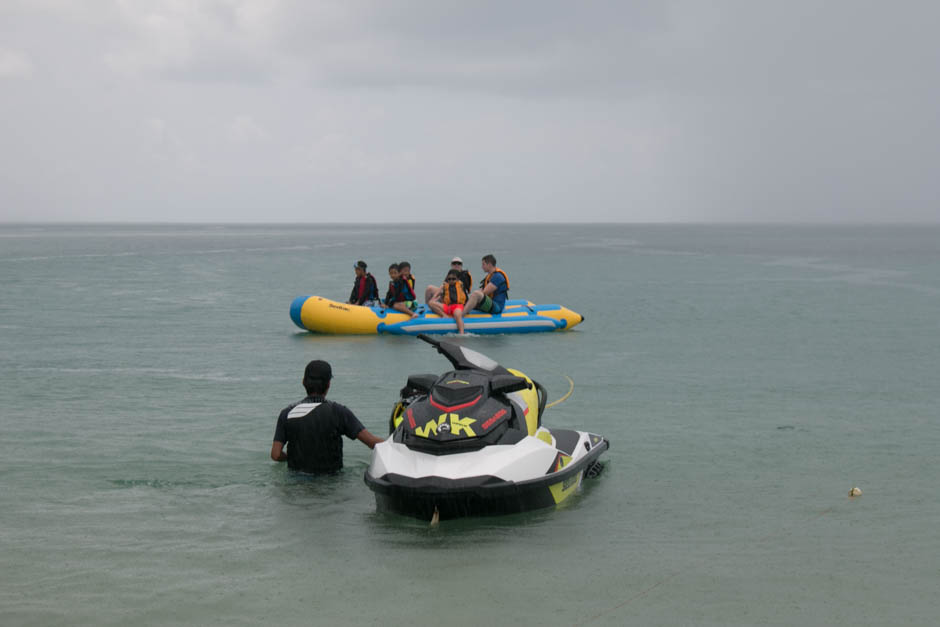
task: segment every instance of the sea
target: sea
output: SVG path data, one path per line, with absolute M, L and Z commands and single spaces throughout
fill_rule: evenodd
M 0 225 L 0 625 L 21 625 L 936 625 L 940 611 L 940 225 L 781 225 L 513 224 L 420 224 L 8 224 Z M 385 435 L 390 412 L 408 373 L 443 372 L 449 364 L 430 347 L 411 337 L 315 335 L 292 325 L 289 304 L 300 294 L 347 299 L 357 259 L 364 259 L 384 290 L 388 263 L 410 260 L 419 288 L 440 283 L 454 254 L 480 279 L 480 257 L 491 252 L 511 279 L 510 297 L 567 305 L 586 320 L 568 332 L 450 338 L 530 375 L 548 389 L 550 402 L 572 394 L 545 414 L 545 424 L 597 432 L 610 440 L 604 471 L 565 506 L 510 516 L 429 522 L 379 512 L 363 478 L 372 452 L 358 442 L 345 442 L 345 471 L 334 477 L 296 475 L 268 458 L 277 415 L 284 406 L 303 397 L 302 368 L 312 358 L 330 361 L 335 376 L 329 397 L 348 406 L 372 432 Z

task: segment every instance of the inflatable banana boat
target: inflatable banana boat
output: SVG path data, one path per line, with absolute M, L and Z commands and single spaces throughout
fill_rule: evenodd
M 425 305 L 420 305 L 416 312 L 419 316 L 412 318 L 395 310 L 346 304 L 316 296 L 300 296 L 293 301 L 290 308 L 290 317 L 299 328 L 318 333 L 333 334 L 393 334 L 404 335 L 457 333 L 455 319 L 437 316 Z M 494 315 L 476 311 L 464 316 L 465 331 L 469 333 L 478 334 L 528 333 L 570 329 L 584 320 L 583 316 L 565 307 L 558 305 L 535 305 L 527 300 L 507 300 L 504 312 Z

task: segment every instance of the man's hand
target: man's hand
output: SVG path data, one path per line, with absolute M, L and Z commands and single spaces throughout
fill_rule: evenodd
M 287 453 L 283 449 L 284 443 L 278 441 L 274 441 L 272 445 L 271 453 L 271 457 L 273 461 L 282 462 L 287 461 L 288 457 Z

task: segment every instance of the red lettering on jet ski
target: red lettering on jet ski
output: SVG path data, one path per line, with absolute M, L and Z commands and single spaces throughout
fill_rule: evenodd
M 506 414 L 506 409 L 502 409 L 499 411 L 486 421 L 482 425 L 482 429 L 485 430 L 487 429 L 501 417 Z
M 433 396 L 429 398 L 430 404 L 436 408 L 448 412 L 452 412 L 464 408 L 469 407 L 477 403 L 480 399 L 482 395 L 479 395 L 472 400 L 466 403 L 448 407 L 449 406 L 444 406 L 438 403 L 434 400 Z

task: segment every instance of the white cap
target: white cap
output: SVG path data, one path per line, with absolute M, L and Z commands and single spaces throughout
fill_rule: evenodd
M 462 264 L 463 263 L 461 258 L 456 256 L 451 260 L 451 263 L 458 263 Z

